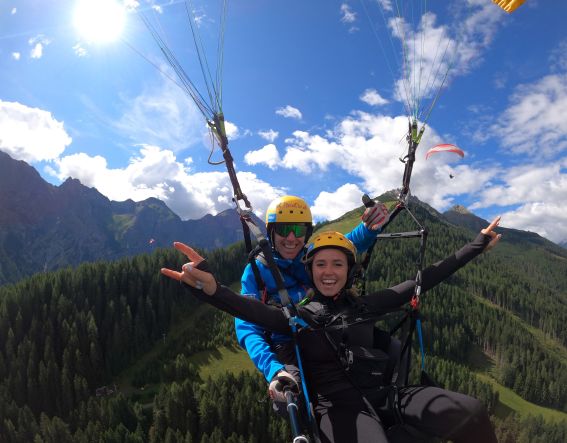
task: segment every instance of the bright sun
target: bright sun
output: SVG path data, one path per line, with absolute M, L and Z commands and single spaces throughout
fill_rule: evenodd
M 78 0 L 75 8 L 73 22 L 75 27 L 79 32 L 83 38 L 93 43 L 103 43 L 113 41 L 120 37 L 124 25 L 125 17 L 125 11 L 123 6 L 114 0 Z

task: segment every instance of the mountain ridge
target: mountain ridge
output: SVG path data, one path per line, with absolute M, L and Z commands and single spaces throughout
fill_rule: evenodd
M 228 209 L 214 216 L 209 214 L 198 220 L 183 220 L 162 201 L 152 197 L 137 203 L 129 199 L 121 202 L 109 200 L 96 189 L 85 186 L 77 179 L 68 178 L 59 187 L 47 183 L 34 168 L 25 162 L 12 159 L 8 154 L 0 152 L 0 255 L 0 284 L 11 283 L 33 273 L 77 265 L 83 262 L 115 259 L 149 252 L 158 247 L 168 247 L 175 241 L 183 241 L 203 249 L 211 249 L 225 247 L 242 239 L 242 225 L 235 209 Z M 257 217 L 252 217 L 262 230 L 264 225 Z
M 261 436 L 274 427 L 263 422 L 252 426 L 245 411 L 261 407 L 272 414 L 265 400 L 265 380 L 254 372 L 258 385 L 227 393 L 226 386 L 234 387 L 237 381 L 229 375 L 218 390 L 196 372 L 204 363 L 219 364 L 202 355 L 203 350 L 218 356 L 221 346 L 236 347 L 232 319 L 202 305 L 180 285 L 159 275 L 160 267 L 180 268 L 184 259 L 172 248 L 159 248 L 150 254 L 38 274 L 9 287 L 0 288 L 0 368 L 3 374 L 0 387 L 6 423 L 12 423 L 15 432 L 32 434 L 49 416 L 74 436 L 56 441 L 91 441 L 81 437 L 87 432 L 98 437 L 108 430 L 108 421 L 94 411 L 97 404 L 121 405 L 104 409 L 116 413 L 112 422 L 138 434 L 137 441 L 153 441 L 151 435 L 165 435 L 167 426 L 174 428 L 180 423 L 199 423 L 186 432 L 197 442 L 207 423 L 229 429 L 215 441 L 230 441 L 228 434 L 241 428 Z M 542 244 L 510 239 L 506 232 L 498 247 L 474 260 L 437 288 L 424 294 L 422 308 L 427 371 L 443 387 L 478 397 L 493 414 L 500 440 L 563 442 L 567 427 L 552 424 L 551 412 L 564 411 L 566 402 L 567 320 L 567 255 L 559 256 Z M 383 240 L 374 253 L 367 272 L 369 292 L 415 277 L 418 239 Z M 429 231 L 425 265 L 437 262 L 476 236 L 474 232 L 444 220 L 441 215 L 414 201 L 410 209 Z M 246 258 L 242 242 L 228 248 L 211 251 L 206 257 L 216 278 L 226 284 L 239 280 Z M 553 408 L 545 420 L 529 418 L 539 410 L 518 410 L 525 418 L 510 425 L 515 405 L 499 401 L 498 386 L 505 387 L 532 404 Z M 414 221 L 404 212 L 387 229 L 392 232 L 410 231 Z M 341 221 L 352 226 L 359 224 L 362 206 Z M 120 394 L 97 397 L 100 387 L 117 385 Z M 218 409 L 216 405 L 242 404 L 243 411 Z M 213 393 L 211 407 L 201 407 L 205 395 Z M 243 417 L 242 427 L 229 417 Z M 266 442 L 284 442 L 271 436 Z M 197 395 L 191 390 L 203 386 Z M 133 413 L 147 409 L 147 415 Z M 240 392 L 247 398 L 236 400 Z M 171 407 L 163 407 L 166 397 Z M 534 436 L 547 436 L 537 441 Z M 250 441 L 248 434 L 241 441 Z
M 114 259 L 150 252 L 157 247 L 168 247 L 175 241 L 183 241 L 203 249 L 221 248 L 242 240 L 242 227 L 236 210 L 229 209 L 214 216 L 209 214 L 197 220 L 183 220 L 162 201 L 152 197 L 138 203 L 130 199 L 123 201 L 111 201 L 96 189 L 85 186 L 77 179 L 68 178 L 58 187 L 43 180 L 37 171 L 25 162 L 12 159 L 8 154 L 0 152 L 0 259 L 0 284 L 11 283 L 33 273 L 73 266 L 83 262 Z M 408 202 L 409 206 L 416 204 L 448 223 L 477 231 L 489 223 L 460 206 L 454 207 L 442 214 L 412 195 Z M 508 238 L 548 247 L 563 257 L 565 249 L 534 233 L 500 227 Z M 398 193 L 392 189 L 377 198 L 395 204 Z M 318 224 L 318 228 L 349 218 L 350 214 L 362 210 L 361 206 L 332 221 Z M 264 223 L 254 216 L 257 225 L 264 230 Z
M 110 431 L 136 433 L 136 441 L 154 441 L 152 436 L 172 434 L 165 428 L 192 425 L 183 431 L 187 441 L 205 441 L 216 425 L 218 441 L 251 441 L 249 434 L 230 440 L 229 433 L 243 429 L 255 436 L 266 435 L 266 429 L 281 429 L 263 419 L 252 425 L 246 412 L 254 409 L 256 416 L 276 420 L 265 397 L 265 380 L 254 371 L 251 376 L 258 382 L 251 388 L 241 387 L 229 392 L 238 383 L 234 376 L 221 377 L 218 389 L 198 373 L 204 363 L 219 365 L 201 354 L 217 355 L 222 347 L 236 348 L 232 319 L 200 304 L 183 286 L 158 274 L 163 266 L 179 270 L 184 258 L 170 247 L 114 261 L 101 261 L 32 276 L 0 290 L 0 403 L 7 406 L 0 411 L 0 441 L 30 441 L 38 429 L 56 428 L 69 434 L 52 441 L 90 441 L 90 436 L 104 438 Z M 551 414 L 555 411 L 565 424 L 567 389 L 567 292 L 567 252 L 533 233 L 497 228 L 504 234 L 499 246 L 477 258 L 438 287 L 424 294 L 422 308 L 427 371 L 443 387 L 480 398 L 493 415 L 500 441 L 564 442 L 567 425 L 551 423 Z M 419 240 L 414 239 L 381 239 L 366 272 L 369 292 L 415 277 Z M 475 237 L 477 231 L 453 223 L 427 205 L 414 198 L 408 203 L 417 220 L 429 229 L 425 267 L 447 256 Z M 115 241 L 135 241 L 130 228 L 140 218 L 167 224 L 160 211 L 174 219 L 164 203 L 152 198 L 141 205 L 131 201 L 110 203 L 99 201 L 101 211 L 110 209 L 122 236 Z M 227 284 L 238 281 L 247 258 L 242 241 L 227 248 L 207 252 L 208 263 L 218 281 Z M 346 232 L 359 223 L 364 207 L 359 207 L 325 226 Z M 415 221 L 403 211 L 385 231 L 404 232 L 414 229 Z M 498 398 L 501 386 L 526 400 L 519 408 Z M 96 190 L 86 191 L 79 182 L 68 182 L 69 190 L 96 197 Z M 541 412 L 524 403 L 552 408 L 546 419 L 530 417 Z M 282 438 L 272 435 L 263 442 L 282 443 L 289 433 L 281 431 Z M 27 436 L 24 440 L 11 439 L 3 432 Z M 238 410 L 217 408 L 216 405 L 240 405 Z M 112 386 L 112 392 L 97 397 L 104 387 Z M 76 220 L 92 216 L 72 213 Z M 88 245 L 76 244 L 71 253 Z M 207 223 L 220 217 L 207 216 Z M 515 420 L 516 411 L 525 418 Z M 471 220 L 458 218 L 464 225 Z

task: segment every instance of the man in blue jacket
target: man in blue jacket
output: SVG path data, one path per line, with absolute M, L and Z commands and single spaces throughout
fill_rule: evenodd
M 311 210 L 304 200 L 295 196 L 283 196 L 273 201 L 268 208 L 266 214 L 266 224 L 268 236 L 272 246 L 275 261 L 282 275 L 286 289 L 293 303 L 298 303 L 304 298 L 311 285 L 310 279 L 302 262 L 303 248 L 313 230 Z M 295 378 L 285 370 L 284 364 L 280 362 L 270 346 L 289 342 L 289 336 L 271 334 L 268 344 L 266 330 L 256 325 L 237 318 L 235 322 L 235 329 L 238 342 L 248 353 L 254 364 L 264 375 L 270 385 L 269 390 L 271 397 L 277 402 L 286 402 L 273 385 L 283 378 L 295 383 Z M 260 255 L 255 261 L 262 281 L 257 283 L 251 264 L 246 266 L 241 279 L 241 294 L 255 297 L 267 303 L 280 303 L 277 286 L 268 266 Z M 345 236 L 353 242 L 359 252 L 368 249 L 388 218 L 387 207 L 378 201 L 375 206 L 366 209 L 362 217 L 362 222 Z

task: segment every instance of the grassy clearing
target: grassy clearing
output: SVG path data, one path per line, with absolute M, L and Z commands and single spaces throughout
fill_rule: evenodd
M 223 374 L 228 372 L 234 374 L 244 371 L 248 371 L 253 372 L 257 371 L 246 351 L 239 347 L 228 347 L 222 346 L 215 350 L 204 351 L 195 354 L 189 357 L 189 361 L 195 365 L 198 369 L 200 378 L 204 380 L 209 376 L 214 379 Z M 240 282 L 234 282 L 229 287 L 235 292 L 240 293 L 241 287 Z
M 320 228 L 314 232 L 323 231 L 328 231 L 328 230 L 341 232 L 342 233 L 348 233 L 357 226 L 360 222 L 360 214 L 358 215 L 352 215 L 348 217 L 342 217 L 336 221 L 326 224 Z
M 175 312 L 171 328 L 165 338 L 169 342 L 178 342 L 181 337 L 185 336 L 199 324 L 203 324 L 202 319 L 213 307 L 203 304 L 194 309 Z M 138 393 L 139 390 L 132 387 L 130 381 L 134 374 L 138 373 L 140 369 L 144 368 L 148 363 L 159 359 L 165 350 L 162 341 L 157 341 L 150 350 L 138 358 L 135 363 L 121 373 L 117 378 L 117 382 L 123 391 L 129 392 L 134 390 Z M 229 286 L 234 292 L 240 292 L 240 282 L 235 282 Z
M 190 361 L 199 369 L 199 375 L 203 379 L 209 376 L 216 377 L 225 372 L 237 373 L 243 370 L 250 371 L 256 371 L 246 352 L 239 348 L 222 347 L 217 350 L 200 352 L 190 357 Z M 116 378 L 116 384 L 119 385 L 122 393 L 143 404 L 151 402 L 161 387 L 161 383 L 148 384 L 140 389 L 132 385 L 132 379 L 151 363 L 160 360 L 169 352 L 163 342 L 160 340 L 155 342 L 151 349 L 142 355 Z M 214 308 L 204 304 L 194 309 L 175 312 L 171 328 L 165 338 L 168 343 L 180 343 L 183 337 L 187 337 L 196 326 L 203 323 L 202 319 Z M 240 282 L 235 282 L 229 286 L 236 292 L 240 292 Z
M 546 421 L 567 421 L 567 413 L 536 405 L 523 399 L 511 390 L 501 385 L 488 375 L 483 373 L 476 372 L 475 375 L 482 381 L 490 384 L 495 391 L 499 393 L 499 403 L 496 407 L 495 415 L 500 418 L 504 418 L 514 411 L 522 417 L 531 416 L 541 415 Z
M 482 297 L 474 295 L 476 300 L 491 308 L 496 309 L 504 313 L 518 323 L 521 328 L 525 328 L 538 342 L 542 348 L 547 350 L 561 360 L 562 365 L 567 365 L 567 349 L 556 340 L 549 337 L 540 330 L 530 325 L 516 315 L 487 300 Z
M 331 230 L 340 232 L 345 234 L 353 230 L 361 221 L 361 217 L 364 212 L 364 208 L 360 207 L 348 212 L 339 218 L 332 222 L 324 225 L 314 232 Z M 387 201 L 385 203 L 388 208 L 389 212 L 392 212 L 398 201 Z
M 127 396 L 132 396 L 153 399 L 153 394 L 157 392 L 161 384 L 150 384 L 141 389 L 134 387 L 131 382 L 132 378 L 151 362 L 161 359 L 163 353 L 168 351 L 161 340 L 154 343 L 151 349 L 140 357 L 117 377 L 117 382 L 123 394 Z M 191 311 L 178 312 L 170 330 L 164 340 L 171 341 L 176 341 L 194 328 L 199 324 L 201 319 L 209 310 L 214 308 L 207 305 L 202 305 Z
M 256 372 L 257 370 L 250 359 L 246 351 L 238 347 L 228 348 L 230 347 L 221 347 L 215 350 L 201 352 L 189 357 L 189 361 L 195 365 L 198 369 L 200 378 L 204 380 L 209 376 L 214 379 L 223 374 L 227 373 L 231 373 L 235 375 L 243 371 Z
M 567 421 L 567 413 L 537 405 L 523 399 L 513 391 L 497 382 L 493 375 L 497 369 L 494 360 L 488 356 L 479 348 L 476 346 L 470 349 L 468 357 L 468 363 L 473 370 L 476 376 L 482 381 L 490 384 L 495 391 L 499 393 L 499 404 L 497 405 L 495 413 L 500 418 L 504 418 L 511 413 L 514 412 L 523 417 L 541 415 L 545 420 L 552 421 Z M 498 309 L 504 312 L 518 322 L 519 328 L 526 328 L 538 341 L 542 347 L 546 348 L 564 362 L 567 362 L 567 350 L 554 340 L 548 338 L 539 330 L 530 326 L 518 317 L 481 297 L 474 297 L 484 304 L 494 309 Z
M 476 346 L 472 346 L 468 353 L 467 362 L 469 367 L 476 371 L 484 373 L 490 373 L 495 367 L 495 363 L 493 359 L 488 356 L 482 351 L 480 347 Z

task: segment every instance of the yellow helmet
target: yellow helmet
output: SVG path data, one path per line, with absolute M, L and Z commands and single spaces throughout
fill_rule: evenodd
M 296 196 L 283 196 L 272 201 L 267 210 L 265 221 L 267 226 L 271 223 L 299 223 L 312 224 L 312 217 L 310 209 L 306 202 L 302 199 Z
M 335 231 L 325 231 L 316 234 L 306 247 L 303 259 L 307 271 L 311 279 L 313 279 L 312 268 L 314 255 L 320 250 L 328 248 L 338 249 L 345 253 L 347 257 L 348 267 L 348 274 L 346 283 L 344 289 L 348 289 L 352 287 L 354 281 L 360 273 L 360 266 L 356 262 L 356 258 L 357 250 L 354 244 L 347 237 L 340 233 Z
M 334 231 L 325 231 L 316 234 L 306 247 L 306 252 L 304 258 L 305 263 L 312 261 L 312 260 L 317 251 L 325 248 L 332 248 L 339 249 L 345 253 L 350 264 L 356 263 L 356 257 L 357 251 L 355 245 L 345 236 L 342 233 Z

